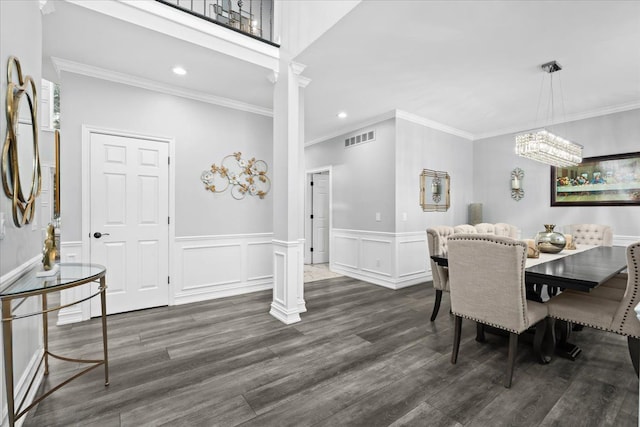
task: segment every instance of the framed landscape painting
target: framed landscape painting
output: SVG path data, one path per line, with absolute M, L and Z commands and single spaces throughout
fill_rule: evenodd
M 625 205 L 640 205 L 640 152 L 585 158 L 580 165 L 565 167 L 551 167 L 551 206 L 602 206 Z

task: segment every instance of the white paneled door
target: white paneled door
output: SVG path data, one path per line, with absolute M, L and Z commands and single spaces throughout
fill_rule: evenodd
M 329 175 L 325 173 L 312 174 L 313 187 L 312 185 L 312 245 L 313 249 L 312 256 L 312 264 L 329 262 Z
M 168 275 L 168 219 L 168 142 L 91 132 L 90 137 L 91 168 L 90 179 L 90 261 L 107 267 L 107 310 L 109 314 L 167 305 L 169 296 Z M 92 316 L 100 315 L 99 300 L 93 297 L 91 309 Z

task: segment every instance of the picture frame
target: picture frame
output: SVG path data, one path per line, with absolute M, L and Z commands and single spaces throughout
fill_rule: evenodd
M 550 191 L 551 197 L 551 206 L 613 206 L 640 205 L 640 152 L 627 153 L 585 158 L 579 165 L 566 167 L 551 167 Z
M 424 212 L 446 212 L 450 206 L 450 177 L 447 172 L 424 169 L 420 175 L 420 205 Z

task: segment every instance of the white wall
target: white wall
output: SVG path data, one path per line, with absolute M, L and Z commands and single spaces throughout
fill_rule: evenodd
M 305 148 L 305 169 L 310 170 L 324 166 L 332 165 L 333 195 L 333 228 L 363 230 L 389 232 L 395 232 L 395 208 L 393 204 L 395 197 L 395 119 L 390 119 Z M 345 148 L 343 143 L 346 136 L 363 132 L 372 129 L 376 130 L 376 140 Z M 380 221 L 376 221 L 376 213 L 380 213 Z
M 331 268 L 335 271 L 394 289 L 420 283 L 430 279 L 425 229 L 434 225 L 466 223 L 467 204 L 473 202 L 473 142 L 401 118 L 393 118 L 305 148 L 305 161 L 307 170 L 332 165 L 333 193 L 333 227 L 331 235 Z M 451 175 L 451 208 L 446 212 L 423 212 L 419 204 L 419 175 L 424 168 L 446 171 Z M 376 140 L 345 148 L 344 139 L 350 135 L 362 133 L 372 127 L 377 131 Z M 382 221 L 374 219 L 379 211 Z
M 0 105 L 3 113 L 0 122 L 0 133 L 3 142 L 6 134 L 6 119 L 4 115 L 6 100 L 7 76 L 6 69 L 9 56 L 15 56 L 20 60 L 23 74 L 32 76 L 39 88 L 41 76 L 42 32 L 41 14 L 38 1 L 2 0 L 0 4 Z M 6 235 L 0 242 L 0 281 L 3 285 L 20 273 L 38 263 L 42 244 L 42 235 L 39 224 L 34 227 L 30 224 L 21 228 L 14 227 L 12 219 L 11 201 L 1 192 L 0 197 L 0 211 L 5 215 Z M 13 322 L 14 381 L 18 395 L 23 394 L 24 382 L 35 358 L 42 350 L 41 336 L 42 326 L 40 315 Z M 29 298 L 18 310 L 17 315 L 39 310 L 40 301 L 36 298 Z M 0 391 L 2 404 L 1 413 L 6 414 L 6 395 L 4 383 L 4 365 L 0 355 L 3 375 Z
M 0 121 L 0 133 L 3 145 L 6 134 L 6 118 L 4 113 L 6 106 L 7 70 L 8 58 L 13 55 L 18 58 L 22 67 L 23 75 L 31 75 L 39 89 L 41 77 L 42 27 L 42 19 L 37 2 L 7 1 L 2 0 L 0 4 L 0 51 L 0 103 L 2 110 L 2 117 Z M 13 225 L 12 214 L 12 202 L 1 192 L 0 197 L 0 210 L 4 215 L 6 227 L 6 237 L 0 241 L 0 276 L 19 266 L 27 260 L 31 258 L 41 250 L 41 233 L 38 227 L 34 230 L 31 224 L 18 229 Z M 16 82 L 17 77 L 14 70 L 12 79 Z
M 473 201 L 474 164 L 473 159 L 473 142 L 468 140 L 403 119 L 397 119 L 396 203 L 396 232 L 424 231 L 429 227 L 440 225 L 455 225 L 467 222 L 467 205 Z M 424 168 L 433 170 L 444 171 L 450 175 L 450 188 L 451 206 L 447 212 L 424 212 L 420 206 L 419 189 L 419 176 Z M 402 219 L 405 212 L 407 220 Z
M 219 165 L 224 156 L 240 151 L 244 158 L 256 157 L 272 165 L 272 122 L 271 118 L 84 76 L 63 72 L 61 80 L 61 173 L 62 237 L 64 241 L 81 240 L 81 130 L 82 124 L 143 134 L 174 138 L 176 179 L 175 185 L 176 201 L 176 236 L 192 236 L 261 233 L 272 231 L 273 202 L 270 193 L 263 199 L 249 196 L 240 201 L 232 198 L 230 191 L 215 194 L 205 190 L 200 178 L 202 171 L 210 168 L 212 163 Z
M 523 237 L 533 237 L 536 232 L 544 230 L 542 224 L 549 223 L 560 225 L 575 223 L 598 223 L 611 225 L 616 236 L 640 236 L 640 206 L 584 207 L 550 207 L 550 166 L 516 156 L 514 152 L 514 135 L 510 134 L 477 141 L 474 144 L 474 201 L 483 203 L 484 221 L 489 222 L 508 222 L 521 227 Z M 602 116 L 549 127 L 553 131 L 584 146 L 584 157 L 588 157 L 640 151 L 640 109 Z M 518 202 L 510 198 L 510 173 L 516 167 L 520 167 L 526 173 L 523 182 L 524 198 Z

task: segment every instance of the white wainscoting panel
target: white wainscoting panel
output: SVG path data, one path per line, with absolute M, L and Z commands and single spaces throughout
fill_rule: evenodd
M 16 407 L 23 398 L 26 406 L 32 402 L 44 377 L 44 370 L 43 365 L 38 371 L 40 359 L 43 353 L 42 335 L 42 316 L 33 316 L 13 322 L 12 332 L 13 342 L 14 390 Z M 26 272 L 39 266 L 42 258 L 40 254 L 0 277 L 0 282 L 4 285 L 9 284 Z M 0 409 L 0 422 L 1 426 L 8 425 L 8 410 L 6 402 L 6 391 L 4 385 L 4 355 L 0 353 L 0 366 L 2 366 L 2 374 L 0 392 L 0 401 L 3 405 Z M 15 308 L 14 315 L 22 315 L 39 311 L 41 307 L 40 298 L 28 298 L 19 307 Z M 31 378 L 34 378 L 33 386 L 26 395 Z M 22 424 L 24 417 L 16 424 Z M 21 301 L 14 301 L 15 304 Z M 28 361 L 25 365 L 24 361 Z
M 353 236 L 340 234 L 336 235 L 333 235 L 334 242 L 332 258 L 334 263 L 342 267 L 353 269 L 358 269 L 358 256 L 359 238 Z
M 393 239 L 376 239 L 363 237 L 360 239 L 361 247 L 361 270 L 368 273 L 381 276 L 388 277 L 392 276 L 394 255 L 393 252 Z
M 58 316 L 57 325 L 62 325 L 79 322 L 90 318 L 90 302 L 86 301 L 81 303 L 64 308 L 58 311 Z M 62 263 L 79 263 L 84 262 L 83 253 L 83 246 L 81 241 L 69 241 L 65 242 L 61 242 L 60 255 L 60 259 Z M 91 288 L 84 285 L 61 291 L 60 297 L 60 301 L 62 305 L 77 301 L 88 296 Z M 109 284 L 107 276 L 107 285 Z
M 333 237 L 331 259 L 331 270 L 342 274 L 393 289 L 397 289 L 429 281 L 431 277 L 426 240 L 426 232 L 395 233 L 340 229 L 334 229 L 331 234 Z
M 616 246 L 625 246 L 625 247 L 636 242 L 640 241 L 640 236 L 630 236 L 614 235 L 613 238 L 613 245 Z
M 273 288 L 272 242 L 272 233 L 260 233 L 256 234 L 177 237 L 175 241 L 173 258 L 175 277 L 171 278 L 174 304 L 181 304 L 269 289 Z

